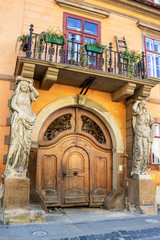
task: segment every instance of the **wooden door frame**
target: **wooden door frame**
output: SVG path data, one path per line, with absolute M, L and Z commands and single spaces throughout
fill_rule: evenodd
M 113 149 L 112 148 L 113 160 L 113 174 L 112 172 L 113 180 L 112 178 L 113 185 L 113 189 L 117 190 L 119 181 L 118 176 L 118 171 L 120 159 L 122 155 L 124 155 L 125 150 L 124 146 L 124 142 L 120 127 L 115 119 L 103 106 L 96 102 L 92 100 L 85 98 L 82 102 L 81 99 L 81 95 L 74 97 L 67 97 L 61 98 L 52 102 L 42 109 L 37 116 L 37 118 L 34 129 L 33 128 L 32 139 L 32 148 L 38 148 L 38 144 L 39 134 L 41 128 L 43 124 L 50 115 L 54 112 L 63 108 L 68 107 L 73 107 L 73 106 L 82 108 L 87 110 L 91 112 L 101 119 L 104 124 L 108 130 L 111 136 Z

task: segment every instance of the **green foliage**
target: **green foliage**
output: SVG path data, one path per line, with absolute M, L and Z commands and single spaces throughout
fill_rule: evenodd
M 88 58 L 86 54 L 85 45 L 82 45 L 80 48 L 80 65 L 84 67 L 88 67 Z
M 17 38 L 18 43 L 19 42 L 24 42 L 22 41 L 27 40 L 28 43 L 29 39 L 29 35 L 27 34 L 28 35 L 23 34 Z
M 23 51 L 24 46 L 26 43 L 27 45 L 29 41 L 29 37 L 31 37 L 27 34 L 23 34 L 17 38 L 16 45 L 15 49 L 17 49 L 18 44 L 19 46 L 19 51 Z
M 122 58 L 124 61 L 124 62 L 126 61 L 128 67 L 127 71 L 128 69 L 128 77 L 135 77 L 135 69 L 137 65 L 141 58 L 141 54 L 137 53 L 133 50 L 129 51 L 128 49 L 126 50 L 122 53 Z
M 49 27 L 46 31 L 42 31 L 38 36 L 39 40 L 42 40 L 43 39 L 44 41 L 45 37 L 48 41 L 48 43 L 50 39 L 53 38 L 59 38 L 64 39 L 62 40 L 66 43 L 67 41 L 65 32 L 64 35 L 61 30 L 60 30 L 58 26 L 56 30 L 52 30 L 54 29 L 51 27 Z
M 85 46 L 88 45 L 93 46 L 104 49 L 108 47 L 106 45 L 102 45 L 99 41 L 93 42 L 89 42 L 91 41 L 87 42 L 83 45 Z

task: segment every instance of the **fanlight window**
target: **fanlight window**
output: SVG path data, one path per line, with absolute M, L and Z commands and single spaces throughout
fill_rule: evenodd
M 101 129 L 93 120 L 88 117 L 84 115 L 81 116 L 83 122 L 82 129 L 84 131 L 92 135 L 99 143 L 104 144 L 106 143 L 106 140 L 104 135 Z
M 67 114 L 63 115 L 54 120 L 49 126 L 45 132 L 43 139 L 45 141 L 50 141 L 55 138 L 58 134 L 64 131 L 68 130 L 72 128 L 71 124 L 71 120 L 72 114 Z

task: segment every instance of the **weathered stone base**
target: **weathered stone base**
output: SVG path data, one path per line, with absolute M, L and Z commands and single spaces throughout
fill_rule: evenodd
M 11 178 L 7 177 L 9 178 L 5 178 L 4 182 L 4 186 L 3 205 L 3 210 L 6 211 L 10 210 L 19 209 L 28 210 L 29 206 L 30 185 L 30 180 L 27 178 Z
M 129 209 L 128 209 L 129 211 L 141 214 L 151 215 L 153 214 L 157 214 L 157 212 L 158 210 L 156 205 L 142 206 L 129 205 Z
M 125 205 L 124 203 L 125 201 L 125 197 L 124 190 L 118 190 L 120 191 L 112 190 L 111 190 L 106 198 L 105 197 L 103 208 L 107 210 L 113 209 L 120 210 L 124 209 Z
M 129 178 L 131 179 L 126 179 L 126 191 L 127 207 L 129 211 L 136 212 L 142 214 L 157 214 L 157 207 L 155 203 L 155 185 L 154 181 L 151 176 L 140 176 L 139 179 L 135 179 Z
M 6 224 L 13 224 L 30 223 L 38 223 L 45 222 L 45 212 L 38 206 L 31 206 L 29 210 L 23 210 L 19 209 L 9 210 L 3 212 L 3 223 Z
M 33 205 L 29 205 L 30 187 L 30 181 L 28 178 L 14 177 L 7 177 L 9 178 L 5 178 L 4 183 L 3 206 L 3 223 L 5 224 L 26 223 L 30 223 L 45 222 L 45 213 L 40 207 L 40 206 Z

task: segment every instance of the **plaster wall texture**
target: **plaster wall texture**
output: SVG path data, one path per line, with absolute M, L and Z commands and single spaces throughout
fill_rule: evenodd
M 13 92 L 9 90 L 10 82 L 8 81 L 4 81 L 0 80 L 0 106 L 1 110 L 0 119 L 0 177 L 3 172 L 5 167 L 3 164 L 3 155 L 8 153 L 8 145 L 5 145 L 4 142 L 4 136 L 9 134 L 10 132 L 10 127 L 8 126 L 6 126 L 6 118 L 10 117 L 9 116 L 9 110 L 8 103 L 8 99 L 11 98 L 12 93 Z
M 138 14 L 132 11 L 109 4 L 96 1 L 87 1 L 89 2 L 103 6 L 107 8 L 112 9 L 121 13 L 120 16 L 112 11 L 109 18 L 99 19 L 95 17 L 91 17 L 84 14 L 68 10 L 63 9 L 56 4 L 55 1 L 46 0 L 42 1 L 30 0 L 19 0 L 15 1 L 7 0 L 1 0 L 1 12 L 0 21 L 4 24 L 1 24 L 0 29 L 1 36 L 0 43 L 1 48 L 0 65 L 0 74 L 9 74 L 13 75 L 16 61 L 16 56 L 20 54 L 17 52 L 19 51 L 15 52 L 15 46 L 17 37 L 23 33 L 27 34 L 29 31 L 29 27 L 31 23 L 34 25 L 34 31 L 38 33 L 50 27 L 62 29 L 63 23 L 63 12 L 66 11 L 78 15 L 83 16 L 97 20 L 101 20 L 101 33 L 102 43 L 107 45 L 111 42 L 113 42 L 113 47 L 116 47 L 115 37 L 116 33 L 120 39 L 125 35 L 129 49 L 133 49 L 137 51 L 142 51 L 141 31 L 136 25 L 137 19 L 141 19 L 148 20 L 154 23 L 159 23 L 155 18 L 147 17 L 142 14 Z M 122 13 L 127 14 L 132 17 L 121 16 Z
M 110 112 L 116 120 L 122 132 L 122 134 L 124 138 L 124 142 L 125 142 L 126 128 L 126 115 L 125 106 L 123 101 L 118 103 L 116 102 L 112 102 L 111 98 L 111 94 L 99 92 L 94 90 L 89 90 L 87 94 L 87 98 L 97 102 L 107 109 L 106 110 Z M 38 102 L 33 103 L 33 110 L 36 115 L 47 105 L 51 102 L 60 98 L 61 98 L 69 96 L 76 96 L 80 93 L 80 89 L 74 87 L 66 86 L 55 84 L 49 91 L 45 91 L 38 89 L 38 91 L 40 95 L 37 101 Z M 35 82 L 36 86 L 37 89 L 38 87 L 38 82 Z
M 0 23 L 1 21 L 0 30 L 0 36 L 1 34 L 0 43 L 1 48 L 0 63 L 0 74 L 9 74 L 13 75 L 15 66 L 16 60 L 17 55 L 15 51 L 15 46 L 17 38 L 22 32 L 23 19 L 24 13 L 24 0 L 18 0 L 14 1 L 10 0 L 1 0 L 0 7 L 1 14 L 0 15 Z
M 107 3 L 107 0 L 105 3 L 105 0 L 101 2 L 102 1 L 96 0 L 88 0 L 86 1 L 91 3 L 100 5 L 109 9 L 113 9 L 111 10 L 115 11 L 131 16 L 135 18 L 139 18 L 143 19 L 147 21 L 153 21 L 151 22 L 159 24 L 159 20 L 156 19 L 148 16 L 146 16 L 142 13 L 138 13 L 133 10 L 130 10 L 124 7 L 125 6 L 121 7 L 117 5 L 119 4 L 114 5 L 111 3 Z

